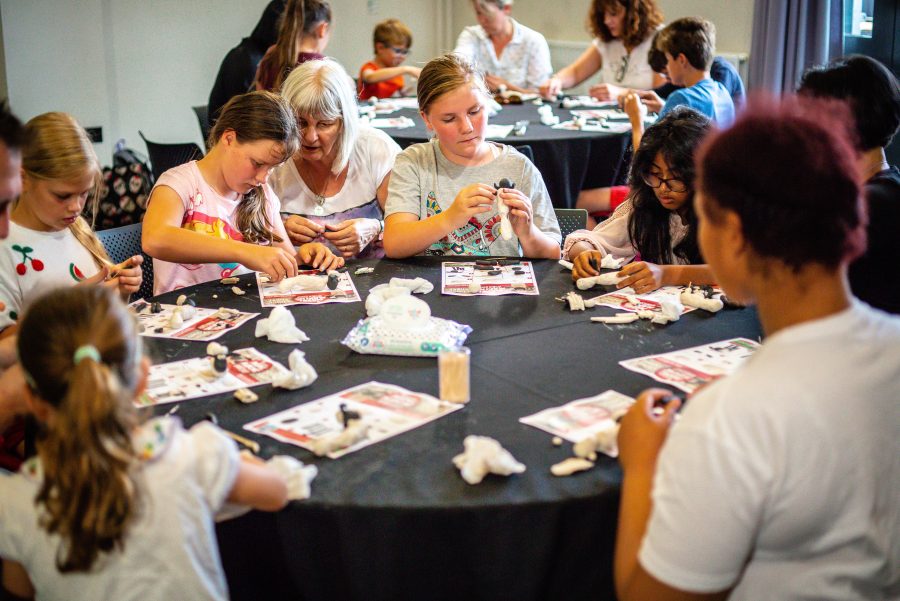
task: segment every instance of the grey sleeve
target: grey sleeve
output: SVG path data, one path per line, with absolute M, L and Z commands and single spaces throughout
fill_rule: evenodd
M 421 166 L 416 162 L 415 148 L 411 147 L 397 155 L 391 175 L 385 209 L 385 217 L 398 213 L 411 213 L 421 218 L 424 213 L 422 209 L 426 192 L 422 190 L 420 174 Z

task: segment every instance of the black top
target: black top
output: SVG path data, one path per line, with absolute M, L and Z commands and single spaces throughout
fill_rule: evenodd
M 894 166 L 878 173 L 868 180 L 864 186 L 868 207 L 868 248 L 865 254 L 850 266 L 849 277 L 852 291 L 857 297 L 873 306 L 895 314 L 900 314 L 900 287 L 895 276 L 900 258 L 900 168 Z
M 278 30 L 277 22 L 285 7 L 286 0 L 271 0 L 250 36 L 242 39 L 240 43 L 229 51 L 221 64 L 208 101 L 208 118 L 210 126 L 217 120 L 219 109 L 234 96 L 247 92 L 252 84 L 259 63 L 268 48 L 276 42 Z

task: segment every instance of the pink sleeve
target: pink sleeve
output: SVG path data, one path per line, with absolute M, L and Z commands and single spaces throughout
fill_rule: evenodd
M 191 199 L 198 191 L 191 169 L 193 161 L 170 169 L 163 173 L 159 178 L 154 186 L 154 190 L 158 187 L 163 186 L 171 188 L 180 198 L 184 207 L 185 212 L 190 211 Z
M 628 262 L 635 257 L 636 252 L 628 231 L 629 215 L 631 211 L 631 200 L 626 200 L 612 215 L 592 230 L 577 230 L 566 237 L 563 247 L 563 257 L 570 261 L 574 259 L 569 253 L 573 245 L 578 242 L 582 242 L 601 252 L 602 256 L 611 255 L 616 259 L 623 258 Z

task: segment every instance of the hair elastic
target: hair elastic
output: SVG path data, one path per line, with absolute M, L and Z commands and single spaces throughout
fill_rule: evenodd
M 88 358 L 92 359 L 96 362 L 101 362 L 101 357 L 99 352 L 94 345 L 87 344 L 81 346 L 76 349 L 73 355 L 73 361 L 76 366 L 82 359 Z

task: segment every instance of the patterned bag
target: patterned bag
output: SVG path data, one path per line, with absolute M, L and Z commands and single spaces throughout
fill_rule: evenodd
M 152 175 L 146 160 L 131 149 L 121 148 L 114 153 L 114 167 L 104 167 L 97 214 L 93 224 L 95 230 L 103 230 L 136 223 L 141 221 L 146 208 L 152 186 Z M 90 224 L 92 219 L 91 206 L 87 204 L 84 211 L 84 216 Z

